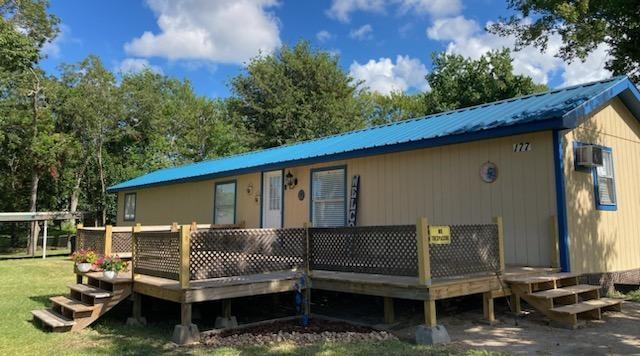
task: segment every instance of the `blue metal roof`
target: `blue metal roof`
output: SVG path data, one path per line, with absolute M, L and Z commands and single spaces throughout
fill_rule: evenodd
M 107 191 L 112 192 L 149 186 L 221 177 L 253 172 L 290 167 L 297 165 L 328 161 L 449 144 L 543 130 L 572 128 L 584 117 L 614 97 L 619 95 L 636 116 L 640 117 L 640 94 L 627 77 L 622 76 L 606 80 L 529 95 L 393 123 L 288 145 L 158 170 L 110 187 Z

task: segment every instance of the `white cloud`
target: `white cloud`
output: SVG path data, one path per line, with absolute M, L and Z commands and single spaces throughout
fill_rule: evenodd
M 563 85 L 571 85 L 609 77 L 610 73 L 603 68 L 607 58 L 606 49 L 600 48 L 594 52 L 586 63 L 576 62 L 569 64 L 556 56 L 562 44 L 561 38 L 555 34 L 549 38 L 547 50 L 543 52 L 532 46 L 524 48 L 519 51 L 512 51 L 514 72 L 532 77 L 536 83 L 548 84 L 550 75 L 561 72 L 564 80 Z M 427 36 L 432 39 L 445 41 L 449 41 L 447 48 L 447 53 L 454 53 L 475 59 L 491 50 L 506 48 L 515 48 L 515 37 L 511 36 L 503 37 L 486 32 L 473 20 L 458 16 L 458 17 L 436 20 L 432 26 L 427 29 Z
M 331 39 L 333 36 L 331 33 L 325 30 L 320 30 L 316 35 L 317 40 L 322 43 L 327 41 Z
M 270 53 L 281 44 L 278 19 L 267 10 L 278 5 L 278 0 L 219 0 L 215 1 L 195 0 L 172 1 L 168 0 L 147 0 L 148 5 L 156 15 L 159 33 L 145 32 L 139 37 L 133 39 L 124 46 L 126 53 L 139 57 L 163 57 L 172 60 L 206 60 L 215 62 L 240 63 L 262 52 Z
M 430 39 L 439 40 L 462 40 L 475 33 L 480 29 L 478 25 L 475 21 L 464 18 L 464 16 L 458 16 L 456 17 L 439 19 L 435 20 L 432 26 L 427 29 L 427 35 Z
M 374 36 L 372 36 L 373 29 L 371 25 L 370 24 L 366 24 L 356 29 L 352 29 L 350 32 L 349 37 L 354 39 L 361 40 L 365 40 L 370 39 Z
M 126 58 L 117 65 L 116 71 L 127 74 L 130 73 L 137 73 L 142 71 L 148 69 L 156 73 L 163 74 L 162 70 L 159 66 L 153 65 L 146 59 L 138 58 Z
M 350 13 L 357 11 L 374 12 L 380 13 L 385 11 L 385 6 L 388 1 L 384 0 L 333 0 L 330 8 L 326 12 L 329 17 L 336 19 L 342 22 L 350 22 Z
M 394 91 L 405 91 L 411 88 L 422 90 L 426 90 L 427 88 L 425 77 L 427 70 L 423 63 L 419 60 L 404 56 L 399 55 L 396 59 L 395 65 L 390 58 L 381 58 L 377 61 L 372 59 L 365 64 L 361 64 L 354 60 L 350 67 L 350 75 L 358 80 L 363 80 L 368 87 L 372 90 L 383 94 L 387 94 Z
M 462 5 L 461 0 L 400 0 L 400 11 L 404 13 L 412 11 L 423 14 L 428 14 L 436 18 L 446 16 L 454 15 L 460 13 L 462 10 Z
M 612 76 L 611 72 L 603 69 L 607 61 L 610 57 L 608 53 L 609 47 L 605 44 L 601 44 L 593 51 L 589 55 L 585 62 L 578 60 L 569 64 L 565 64 L 565 69 L 562 76 L 564 81 L 563 85 L 575 85 L 580 83 L 600 80 L 608 78 Z
M 459 14 L 462 9 L 462 4 L 461 0 L 333 0 L 331 6 L 326 12 L 329 17 L 336 19 L 342 22 L 349 22 L 351 13 L 359 11 L 374 13 L 386 13 L 387 7 L 393 6 L 397 7 L 398 13 L 403 14 L 409 13 L 426 14 L 435 17 L 441 17 Z

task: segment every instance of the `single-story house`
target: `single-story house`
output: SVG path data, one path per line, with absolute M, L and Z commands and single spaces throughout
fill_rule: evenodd
M 300 227 L 307 221 L 314 226 L 377 225 L 414 224 L 419 217 L 427 217 L 429 222 L 437 225 L 489 223 L 493 216 L 503 216 L 506 264 L 529 266 L 559 266 L 566 271 L 585 273 L 640 271 L 640 230 L 635 219 L 640 219 L 640 189 L 636 175 L 640 170 L 640 92 L 627 77 L 609 79 L 368 128 L 318 139 L 155 171 L 110 187 L 109 191 L 118 194 L 117 225 L 187 223 L 230 224 L 244 222 L 246 227 L 263 228 Z

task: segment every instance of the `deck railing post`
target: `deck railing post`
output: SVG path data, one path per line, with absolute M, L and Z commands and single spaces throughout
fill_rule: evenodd
M 189 287 L 190 273 L 190 225 L 182 225 L 179 232 L 180 236 L 180 246 L 179 250 L 180 256 L 180 268 L 179 279 L 181 288 L 185 289 Z
M 133 282 L 137 278 L 137 274 L 135 273 L 136 255 L 137 238 L 138 238 L 137 234 L 141 231 L 141 224 L 137 224 L 132 227 L 132 245 L 131 249 L 132 253 L 131 262 L 131 266 L 132 280 Z
M 193 232 L 197 232 L 198 230 L 197 223 L 196 221 L 192 221 L 190 231 Z
M 105 227 L 104 240 L 104 250 L 103 252 L 104 256 L 109 256 L 111 255 L 112 247 L 112 225 L 106 225 Z
M 426 217 L 423 217 L 418 219 L 416 226 L 417 248 L 419 280 L 420 284 L 430 286 L 432 283 L 430 263 L 430 259 L 428 229 L 428 221 Z
M 504 237 L 503 220 L 501 216 L 497 216 L 493 218 L 493 222 L 497 225 L 498 235 L 499 262 L 500 272 L 505 272 L 505 267 L 504 244 Z
M 173 232 L 178 232 L 179 230 L 179 226 L 177 222 L 173 222 L 170 227 L 170 231 Z

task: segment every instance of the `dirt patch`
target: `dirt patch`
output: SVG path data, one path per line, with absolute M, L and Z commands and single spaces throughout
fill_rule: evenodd
M 351 324 L 345 322 L 325 320 L 314 318 L 304 327 L 299 320 L 280 321 L 234 330 L 203 332 L 201 336 L 201 342 L 207 346 L 216 347 L 233 347 L 266 345 L 275 343 L 288 342 L 297 345 L 308 345 L 320 342 L 349 342 L 360 341 L 377 342 L 397 339 L 393 334 L 383 331 L 377 331 L 371 328 Z

